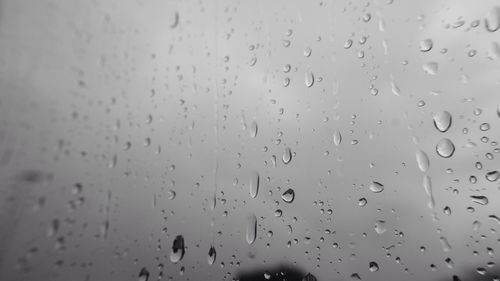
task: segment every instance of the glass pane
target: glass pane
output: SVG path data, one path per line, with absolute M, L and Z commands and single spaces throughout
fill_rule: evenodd
M 373 280 L 499 280 L 496 252 L 500 250 L 499 148 L 500 88 L 500 2 L 494 0 L 476 1 L 385 0 L 365 1 L 258 1 L 23 0 L 1 0 L 0 13 L 0 276 L 6 280 Z

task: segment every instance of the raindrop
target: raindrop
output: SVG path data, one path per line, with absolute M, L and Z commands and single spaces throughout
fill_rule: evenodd
M 386 226 L 386 222 L 383 220 L 377 220 L 375 224 L 375 228 L 376 233 L 380 235 L 386 232 L 387 230 Z
M 216 251 L 214 247 L 212 246 L 211 246 L 208 253 L 208 264 L 211 265 L 215 262 L 216 258 Z
M 436 151 L 438 155 L 444 158 L 449 158 L 454 154 L 455 148 L 455 147 L 451 140 L 447 139 L 448 138 L 444 138 L 440 140 L 436 146 Z
M 489 123 L 482 123 L 480 126 L 480 130 L 483 131 L 487 131 L 491 128 L 490 127 Z
M 292 153 L 290 148 L 288 147 L 286 147 L 284 152 L 282 158 L 283 163 L 285 164 L 289 164 L 292 159 Z
M 426 172 L 429 168 L 430 164 L 430 161 L 427 154 L 423 151 L 422 150 L 418 150 L 416 153 L 416 158 L 417 164 L 419 168 L 422 172 Z
M 144 266 L 140 271 L 139 273 L 138 280 L 139 281 L 148 281 L 149 277 L 149 272 Z
M 420 51 L 423 52 L 427 52 L 431 50 L 433 46 L 433 42 L 432 39 L 425 39 L 420 42 Z
M 258 125 L 256 121 L 253 121 L 250 126 L 250 135 L 253 139 L 254 138 L 257 136 L 258 130 Z
M 295 193 L 293 189 L 289 188 L 283 193 L 281 197 L 284 202 L 288 203 L 292 203 L 294 201 Z
M 429 198 L 429 202 L 428 206 L 433 209 L 435 205 L 435 201 L 433 196 L 432 185 L 432 181 L 430 177 L 426 175 L 423 179 L 423 186 L 426 193 Z
M 317 281 L 317 279 L 310 273 L 306 274 L 303 278 L 302 281 Z
M 474 202 L 481 205 L 487 205 L 488 203 L 489 202 L 487 197 L 485 196 L 470 196 L 470 197 L 472 200 Z
M 252 173 L 249 185 L 249 189 L 250 195 L 252 198 L 255 198 L 258 194 L 260 182 L 260 177 L 259 173 L 255 171 L 255 172 Z
M 494 6 L 491 10 L 489 14 L 485 19 L 484 22 L 486 30 L 490 32 L 494 32 L 498 30 L 500 27 L 500 6 Z
M 310 57 L 312 53 L 312 49 L 310 47 L 306 47 L 304 50 L 304 56 L 306 57 Z
M 349 39 L 345 42 L 344 47 L 346 49 L 348 49 L 352 46 L 353 42 L 351 39 Z
M 449 252 L 451 250 L 451 246 L 448 241 L 446 237 L 440 237 L 440 241 L 443 248 L 444 252 Z
M 379 267 L 377 263 L 373 261 L 372 260 L 369 264 L 369 270 L 372 272 L 377 272 L 379 269 Z
M 174 240 L 172 246 L 170 255 L 170 259 L 172 263 L 176 263 L 180 261 L 181 261 L 185 253 L 184 240 L 184 239 L 182 235 L 177 235 Z
M 342 138 L 341 134 L 339 130 L 335 130 L 333 134 L 333 141 L 336 146 L 339 146 L 342 140 Z
M 313 75 L 312 71 L 308 70 L 307 72 L 306 70 L 305 77 L 305 85 L 308 87 L 312 87 L 314 83 L 314 73 Z
M 491 182 L 497 181 L 500 176 L 500 172 L 496 171 L 490 171 L 492 172 L 488 172 L 485 177 L 486 177 L 487 180 Z
M 367 203 L 367 202 L 366 198 L 361 198 L 358 200 L 358 204 L 360 207 L 364 207 Z
M 255 215 L 253 214 L 248 218 L 247 222 L 246 231 L 246 241 L 249 245 L 253 244 L 256 238 L 257 226 L 257 219 Z
M 377 193 L 379 193 L 383 191 L 384 190 L 384 186 L 380 183 L 375 181 L 371 183 L 370 182 L 369 188 L 372 192 Z
M 429 62 L 425 64 L 424 63 L 423 68 L 424 72 L 430 75 L 436 75 L 438 72 L 439 66 L 437 62 Z
M 441 111 L 434 114 L 433 119 L 434 124 L 435 128 L 441 132 L 445 132 L 451 127 L 452 121 L 452 115 L 447 111 Z

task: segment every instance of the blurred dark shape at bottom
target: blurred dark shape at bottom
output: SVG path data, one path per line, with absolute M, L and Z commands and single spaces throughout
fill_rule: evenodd
M 261 267 L 250 270 L 241 271 L 236 274 L 235 280 L 244 281 L 309 281 L 316 281 L 316 278 L 311 274 L 304 271 L 300 269 L 295 266 L 284 264 L 280 264 L 275 266 L 269 267 Z

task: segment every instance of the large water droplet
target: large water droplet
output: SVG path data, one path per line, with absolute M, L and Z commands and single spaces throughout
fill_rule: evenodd
M 211 265 L 215 262 L 216 258 L 216 251 L 214 247 L 212 246 L 211 246 L 208 253 L 208 264 Z
M 176 263 L 182 260 L 183 257 L 185 253 L 184 240 L 183 236 L 181 235 L 177 235 L 174 240 L 172 246 L 170 254 L 170 259 L 172 263 Z
M 249 245 L 253 244 L 256 238 L 257 228 L 257 219 L 255 215 L 253 214 L 248 218 L 247 222 L 246 231 L 246 241 Z
M 454 154 L 455 148 L 455 147 L 451 140 L 447 139 L 448 138 L 444 138 L 440 140 L 436 146 L 436 151 L 438 155 L 444 158 L 449 158 Z
M 473 203 L 474 202 L 481 205 L 487 205 L 489 201 L 487 197 L 485 196 L 480 196 L 482 195 L 474 196 L 475 195 L 469 197 L 472 199 Z
M 376 233 L 380 235 L 386 232 L 387 230 L 386 225 L 386 221 L 382 220 L 377 220 L 375 224 L 375 228 Z
M 433 119 L 434 124 L 435 128 L 441 132 L 445 132 L 451 127 L 452 121 L 452 115 L 447 111 L 441 111 L 434 114 Z
M 341 134 L 339 130 L 335 130 L 333 134 L 333 141 L 336 146 L 339 146 L 342 140 L 342 138 Z
M 485 176 L 488 181 L 493 182 L 498 180 L 500 176 L 500 172 L 498 171 L 491 171 L 487 173 L 486 176 Z
M 308 70 L 307 72 L 306 70 L 305 77 L 305 85 L 308 87 L 312 87 L 314 83 L 315 79 L 314 80 L 314 75 L 312 71 Z
M 500 6 L 494 6 L 491 10 L 489 14 L 485 19 L 484 22 L 486 30 L 490 32 L 494 32 L 498 30 L 500 27 Z
M 424 151 L 420 150 L 419 149 L 416 153 L 416 158 L 417 164 L 419 168 L 422 172 L 426 172 L 429 169 L 430 163 L 428 156 Z
M 287 203 L 292 203 L 294 199 L 295 195 L 295 194 L 293 189 L 289 188 L 283 193 L 281 197 L 282 197 L 283 201 Z
M 250 126 L 250 135 L 253 139 L 254 138 L 257 136 L 258 130 L 258 125 L 256 121 L 253 121 Z
M 375 272 L 379 270 L 379 267 L 377 263 L 373 261 L 369 263 L 369 269 L 371 272 Z
M 148 281 L 149 277 L 149 275 L 150 275 L 148 270 L 144 267 L 140 270 L 139 275 L 138 281 Z
M 383 191 L 384 190 L 384 186 L 380 183 L 375 181 L 371 183 L 370 182 L 369 188 L 372 192 L 377 193 L 379 193 Z
M 258 194 L 260 182 L 260 177 L 259 173 L 255 171 L 255 172 L 252 173 L 249 185 L 249 189 L 250 195 L 252 198 L 255 198 Z
M 420 51 L 423 52 L 427 52 L 431 50 L 433 46 L 433 42 L 432 39 L 428 39 L 430 38 L 426 39 L 425 39 L 420 42 Z
M 286 164 L 290 163 L 290 162 L 292 159 L 292 152 L 290 148 L 288 147 L 286 147 L 284 152 L 282 158 L 283 163 Z
M 439 67 L 438 63 L 436 62 L 429 62 L 425 64 L 424 64 L 422 68 L 423 68 L 424 72 L 430 75 L 436 75 L 438 73 Z

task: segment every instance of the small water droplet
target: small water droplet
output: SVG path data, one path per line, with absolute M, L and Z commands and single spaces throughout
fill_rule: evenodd
M 371 191 L 375 193 L 379 193 L 383 191 L 384 190 L 384 186 L 381 183 L 374 181 L 371 184 L 370 182 L 369 188 Z
M 184 239 L 182 235 L 177 235 L 174 240 L 172 246 L 170 254 L 170 259 L 172 263 L 176 263 L 180 261 L 181 261 L 184 256 L 185 252 L 184 241 Z
M 255 171 L 255 172 L 252 173 L 249 185 L 249 189 L 250 195 L 252 198 L 255 198 L 258 194 L 260 182 L 260 177 L 259 173 Z
M 253 121 L 250 126 L 250 135 L 252 138 L 256 138 L 256 137 L 258 133 L 258 125 L 256 121 Z
M 282 194 L 281 198 L 282 198 L 284 202 L 288 203 L 292 203 L 294 201 L 295 193 L 293 189 L 289 188 Z
M 494 6 L 490 11 L 488 16 L 484 19 L 484 22 L 486 30 L 490 32 L 494 32 L 498 30 L 500 27 L 500 6 Z
M 486 176 L 485 176 L 488 181 L 493 182 L 498 180 L 500 176 L 500 172 L 498 171 L 491 171 L 487 173 Z
M 372 272 L 377 272 L 379 269 L 379 267 L 377 263 L 373 261 L 372 260 L 369 264 L 369 270 Z
M 423 52 L 427 52 L 431 50 L 433 46 L 433 42 L 432 39 L 428 39 L 430 38 L 426 39 L 425 39 L 420 42 L 420 51 Z
M 317 280 L 311 273 L 307 273 L 303 278 L 302 281 L 317 281 Z
M 375 224 L 375 228 L 376 233 L 380 235 L 386 232 L 387 230 L 386 226 L 386 222 L 383 220 L 377 220 Z
M 215 262 L 216 258 L 216 251 L 214 247 L 212 246 L 211 246 L 208 253 L 208 264 L 211 265 Z
M 433 119 L 434 124 L 435 128 L 441 132 L 445 132 L 451 127 L 452 121 L 452 115 L 447 111 L 441 111 L 434 114 Z
M 312 49 L 310 47 L 306 47 L 304 50 L 304 56 L 306 57 L 310 57 L 312 53 Z
M 438 73 L 439 67 L 439 66 L 437 62 L 429 62 L 425 64 L 424 63 L 423 68 L 424 72 L 430 75 L 436 75 Z
M 148 281 L 149 277 L 149 275 L 150 275 L 148 270 L 144 267 L 140 270 L 139 275 L 138 281 Z
M 282 160 L 284 164 L 289 164 L 291 162 L 292 158 L 292 152 L 290 148 L 288 147 L 286 147 L 284 153 L 282 157 Z
M 444 138 L 440 140 L 436 146 L 436 151 L 438 155 L 444 158 L 449 158 L 454 154 L 455 148 L 455 147 L 451 140 L 447 139 L 448 138 Z
M 366 198 L 361 198 L 358 200 L 358 204 L 360 207 L 364 207 L 367 203 L 367 202 Z
M 308 87 L 312 87 L 314 83 L 315 79 L 314 81 L 314 75 L 312 71 L 311 70 L 307 70 L 309 71 L 306 71 L 305 76 L 305 85 Z
M 333 141 L 336 146 L 339 146 L 341 144 L 342 138 L 341 134 L 339 130 L 335 130 L 333 134 Z
M 426 172 L 429 169 L 430 163 L 428 156 L 425 152 L 421 150 L 417 150 L 416 154 L 416 158 L 417 164 L 419 168 L 422 172 Z
M 246 231 L 246 241 L 249 245 L 253 244 L 256 238 L 257 228 L 257 219 L 255 215 L 253 214 L 248 218 L 247 222 Z

